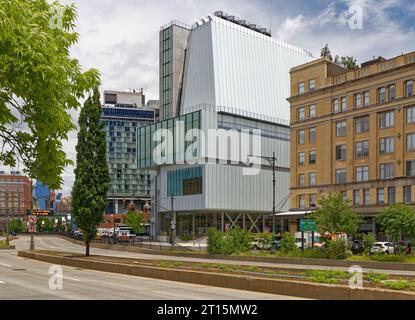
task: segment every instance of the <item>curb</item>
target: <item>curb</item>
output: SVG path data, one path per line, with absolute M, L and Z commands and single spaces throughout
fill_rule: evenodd
M 251 276 L 236 275 L 187 270 L 183 270 L 124 264 L 120 263 L 112 263 L 97 261 L 91 261 L 79 258 L 58 257 L 42 253 L 27 251 L 19 251 L 18 256 L 50 263 L 86 269 L 116 273 L 173 281 L 243 290 L 315 299 L 334 300 L 415 300 L 415 293 L 370 288 L 356 289 L 351 289 L 347 286 L 341 285 L 319 284 L 300 281 L 266 278 L 262 278 Z

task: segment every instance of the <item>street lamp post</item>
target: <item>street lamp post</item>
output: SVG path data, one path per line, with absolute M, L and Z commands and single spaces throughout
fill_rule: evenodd
M 260 158 L 265 160 L 271 165 L 272 169 L 272 176 L 273 194 L 273 198 L 272 217 L 273 215 L 272 224 L 272 237 L 273 247 L 275 246 L 276 234 L 276 198 L 275 194 L 276 184 L 276 163 L 277 159 L 275 153 L 274 151 L 272 157 L 266 156 L 256 156 L 250 155 L 250 157 L 255 157 Z
M 5 206 L 6 220 L 6 238 L 5 242 L 6 246 L 9 246 L 9 216 L 8 205 L 9 207 L 8 200 L 8 190 L 6 186 L 5 193 L 6 199 L 5 203 L 6 207 Z

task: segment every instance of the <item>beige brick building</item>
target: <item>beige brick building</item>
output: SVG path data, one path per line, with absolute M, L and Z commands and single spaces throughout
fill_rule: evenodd
M 415 71 L 415 52 L 387 60 L 380 58 L 364 63 L 359 70 L 349 71 L 323 58 L 291 69 L 291 97 L 288 99 L 291 105 L 291 209 L 296 210 L 306 210 L 311 208 L 321 194 L 329 192 L 342 192 L 345 198 L 351 200 L 357 211 L 366 217 L 367 222 L 363 229 L 377 232 L 372 217 L 383 207 L 396 202 L 415 205 L 415 97 L 414 93 Z

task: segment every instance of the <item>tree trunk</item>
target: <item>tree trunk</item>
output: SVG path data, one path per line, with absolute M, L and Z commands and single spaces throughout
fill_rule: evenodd
M 89 256 L 90 254 L 90 241 L 89 240 L 85 242 L 86 246 L 86 256 Z

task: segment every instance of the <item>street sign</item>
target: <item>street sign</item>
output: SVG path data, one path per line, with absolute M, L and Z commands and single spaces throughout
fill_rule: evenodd
M 30 216 L 28 220 L 28 232 L 31 233 L 35 233 L 36 231 L 36 222 L 37 218 L 34 216 Z
M 317 231 L 317 229 L 316 222 L 313 220 L 305 219 L 301 219 L 300 222 L 300 230 L 301 232 L 310 231 Z
M 171 226 L 171 230 L 177 229 L 176 228 L 176 224 L 173 224 L 172 222 Z

